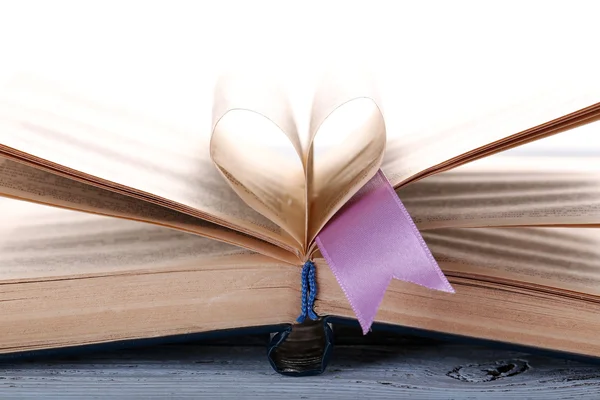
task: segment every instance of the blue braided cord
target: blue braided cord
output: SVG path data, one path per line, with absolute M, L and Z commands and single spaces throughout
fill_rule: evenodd
M 301 278 L 301 283 L 302 287 L 301 292 L 301 312 L 300 316 L 295 320 L 299 323 L 303 323 L 305 321 L 307 314 L 308 287 L 308 277 L 310 266 L 308 263 L 305 263 L 302 269 Z
M 306 264 L 310 263 L 310 267 L 308 275 L 309 287 L 310 295 L 309 293 L 308 303 L 307 308 L 308 306 L 308 317 L 312 320 L 318 320 L 318 316 L 313 310 L 315 299 L 317 294 L 316 273 L 316 268 L 313 262 L 310 261 Z

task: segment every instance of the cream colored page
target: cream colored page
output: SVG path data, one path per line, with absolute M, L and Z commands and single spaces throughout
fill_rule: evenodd
M 245 2 L 223 0 L 218 2 L 191 2 L 173 8 L 147 4 L 141 14 L 138 6 L 117 4 L 93 7 L 72 1 L 69 5 L 39 4 L 34 15 L 28 6 L 16 2 L 0 16 L 0 42 L 3 58 L 0 71 L 14 69 L 30 70 L 68 81 L 82 82 L 113 102 L 118 101 L 173 123 L 184 125 L 187 131 L 204 132 L 201 126 L 209 126 L 213 78 L 229 65 L 248 67 L 249 63 L 269 71 L 284 71 L 286 86 L 292 93 L 292 107 L 300 122 L 308 119 L 302 107 L 309 106 L 313 88 L 307 76 L 320 72 L 331 61 L 353 55 L 369 62 L 380 91 L 390 148 L 394 148 L 400 134 L 419 138 L 421 133 L 440 134 L 453 127 L 461 126 L 513 103 L 541 94 L 540 88 L 548 88 L 550 96 L 543 101 L 529 103 L 541 111 L 563 95 L 550 86 L 562 87 L 576 95 L 597 82 L 598 58 L 593 50 L 597 33 L 596 13 L 577 7 L 565 7 L 558 4 L 544 4 L 544 18 L 539 18 L 539 4 L 502 4 L 492 9 L 476 1 L 461 1 L 452 3 L 371 1 L 368 7 L 343 1 L 305 1 L 303 7 L 283 6 L 273 1 Z M 390 176 L 408 174 L 403 158 L 410 149 L 401 146 L 400 151 L 392 150 L 383 169 Z M 148 173 L 126 174 L 127 178 L 164 192 L 175 182 L 158 179 L 158 185 L 150 181 Z M 183 170 L 183 177 L 198 179 L 192 166 Z M 198 201 L 193 194 L 176 198 L 193 205 Z M 188 150 L 196 157 L 195 145 L 186 140 Z
M 318 233 L 343 205 L 378 171 L 382 156 L 382 149 L 373 148 L 368 150 L 363 149 L 356 152 L 352 158 L 342 156 L 326 161 L 322 164 L 317 161 L 315 163 L 316 168 L 320 168 L 313 181 L 314 189 L 310 191 L 311 199 L 309 212 L 308 241 L 312 241 Z M 338 150 L 349 151 L 343 155 L 352 155 L 351 144 L 342 145 Z
M 401 17 L 401 11 L 387 14 L 384 9 L 392 6 L 382 2 L 373 4 L 371 12 L 381 14 L 373 31 L 383 40 L 373 48 L 376 75 L 381 91 L 388 141 L 382 169 L 395 187 L 421 171 L 471 150 L 546 122 L 600 101 L 600 82 L 595 77 L 600 66 L 600 59 L 589 50 L 592 38 L 598 35 L 595 13 L 588 14 L 567 9 L 559 4 L 544 3 L 544 18 L 539 18 L 540 4 L 507 3 L 491 8 L 480 2 L 460 1 L 448 4 L 424 2 L 402 6 L 409 10 Z M 573 21 L 557 29 L 557 21 Z M 393 42 L 393 51 L 389 51 L 390 45 L 386 39 Z
M 306 189 L 300 141 L 290 105 L 284 92 L 274 77 L 264 77 L 263 74 L 246 71 L 237 74 L 227 75 L 221 78 L 216 86 L 213 110 L 213 127 L 210 145 L 210 155 L 223 177 L 246 204 L 279 226 L 295 240 L 297 249 L 303 249 L 305 243 Z
M 599 102 L 600 98 L 600 87 L 596 88 L 592 84 L 580 93 L 556 90 L 553 94 L 562 93 L 552 104 L 548 94 L 531 97 L 491 113 L 477 115 L 460 125 L 442 127 L 430 134 L 415 134 L 389 139 L 382 168 L 392 185 L 397 187 L 417 174 L 446 162 L 456 157 L 477 157 L 477 152 L 494 148 L 494 143 L 570 113 L 575 112 Z M 568 135 L 569 131 L 559 134 Z
M 192 128 L 174 123 L 156 110 L 134 107 L 136 96 L 131 95 L 127 101 L 115 98 L 115 94 L 103 93 L 98 87 L 81 85 L 78 90 L 68 86 L 23 75 L 0 92 L 0 143 L 84 173 L 144 192 L 151 197 L 158 197 L 169 200 L 248 231 L 255 231 L 272 239 L 286 242 L 287 238 L 276 225 L 246 205 L 226 183 L 211 162 L 209 152 L 210 128 L 210 110 L 196 109 L 198 124 Z M 124 97 L 128 94 L 123 88 Z
M 305 194 L 304 175 L 301 168 L 299 156 L 293 155 L 293 161 L 280 157 L 252 144 L 239 140 L 235 142 L 228 142 L 222 141 L 220 145 L 222 153 L 214 159 L 223 176 L 222 179 L 228 181 L 233 189 L 247 205 L 259 212 L 273 222 L 294 239 L 294 248 L 301 250 L 304 246 Z M 252 153 L 253 157 L 245 157 L 248 153 Z M 243 143 L 243 149 L 236 148 Z
M 274 245 L 210 222 L 175 211 L 163 206 L 157 205 L 58 176 L 17 162 L 0 158 L 0 195 L 46 204 L 93 213 L 148 222 L 216 239 L 259 252 L 289 262 L 298 262 L 295 255 Z M 7 215 L 20 208 L 36 210 L 30 206 L 21 206 L 16 200 L 4 204 L 2 211 Z M 67 213 L 54 212 L 58 215 L 72 215 Z M 16 223 L 19 219 L 11 220 Z M 40 210 L 45 208 L 39 205 Z M 50 214 L 54 211 L 45 211 Z
M 492 156 L 424 179 L 399 188 L 396 192 L 420 230 L 453 227 L 469 227 L 531 225 L 600 225 L 600 155 L 589 154 L 579 157 L 573 152 L 567 157 L 535 155 Z
M 272 0 L 250 3 L 224 0 L 217 3 L 187 4 L 176 7 L 147 5 L 142 16 L 138 6 L 117 4 L 92 7 L 79 4 L 39 5 L 35 16 L 27 5 L 16 3 L 0 17 L 0 35 L 3 52 L 3 69 L 20 68 L 47 72 L 52 75 L 95 82 L 114 97 L 131 98 L 127 102 L 165 114 L 167 107 L 173 119 L 199 122 L 199 112 L 205 112 L 212 89 L 205 84 L 226 65 L 257 66 L 270 71 L 285 71 L 287 84 L 294 90 L 293 108 L 309 103 L 312 89 L 305 78 L 334 60 L 353 55 L 367 61 L 380 90 L 391 149 L 398 137 L 440 132 L 469 123 L 546 91 L 550 95 L 532 105 L 541 111 L 563 96 L 554 87 L 577 95 L 596 83 L 599 60 L 594 51 L 598 29 L 595 5 L 567 7 L 558 2 L 544 4 L 544 18 L 540 18 L 540 4 L 506 3 L 491 8 L 475 0 L 462 0 L 452 3 L 424 1 L 398 4 L 387 0 L 372 0 L 368 7 L 339 0 L 328 1 L 307 0 L 304 7 L 282 6 Z M 388 174 L 405 172 L 406 166 L 398 165 Z M 157 23 L 166 28 L 157 31 Z M 390 161 L 398 159 L 395 151 Z M 136 30 L 130 25 L 135 19 Z
M 325 224 L 378 170 L 382 160 L 385 148 L 385 123 L 378 107 L 372 98 L 358 97 L 344 103 L 322 121 L 313 143 L 312 168 L 307 168 L 308 193 L 309 208 L 308 213 L 308 240 L 310 243 Z M 365 96 L 370 93 L 365 90 Z
M 9 199 L 0 199 L 0 216 L 3 222 L 0 227 L 0 279 L 20 279 L 67 275 L 80 275 L 112 272 L 136 269 L 147 269 L 185 265 L 190 268 L 208 263 L 218 257 L 255 254 L 239 247 L 174 230 L 133 221 L 88 214 Z
M 424 239 L 443 270 L 448 274 L 474 274 L 500 279 L 505 279 L 543 285 L 563 289 L 572 290 L 600 296 L 600 229 L 554 228 L 458 228 L 422 232 Z
M 251 206 L 286 230 L 303 246 L 308 245 L 326 222 L 356 190 L 378 170 L 385 146 L 385 126 L 369 76 L 364 71 L 348 74 L 349 65 L 344 65 L 317 85 L 311 115 L 308 139 L 300 141 L 293 118 L 293 113 L 285 95 L 270 85 L 273 79 L 250 80 L 254 75 L 250 73 L 221 79 L 217 87 L 213 112 L 214 129 L 211 140 L 211 156 L 238 194 Z M 310 206 L 305 211 L 305 197 Z M 308 233 L 304 224 L 308 217 Z

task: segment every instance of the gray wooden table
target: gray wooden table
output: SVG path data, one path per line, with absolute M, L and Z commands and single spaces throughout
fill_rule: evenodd
M 364 338 L 347 333 L 337 339 L 334 354 L 326 373 L 312 377 L 297 378 L 278 375 L 272 370 L 265 357 L 265 337 L 247 336 L 218 341 L 173 345 L 164 345 L 106 352 L 93 352 L 67 358 L 47 358 L 4 362 L 0 364 L 0 399 L 63 398 L 213 398 L 217 397 L 297 399 L 312 398 L 355 398 L 476 399 L 600 399 L 600 365 L 478 346 L 388 334 Z

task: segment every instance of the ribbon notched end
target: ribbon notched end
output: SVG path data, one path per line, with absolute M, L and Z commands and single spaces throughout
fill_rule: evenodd
M 319 248 L 345 294 L 365 334 L 369 331 L 390 281 L 394 278 L 436 290 L 451 293 L 455 292 L 435 260 L 409 214 L 381 170 L 368 183 L 355 194 L 352 198 L 328 223 L 317 236 L 316 241 Z

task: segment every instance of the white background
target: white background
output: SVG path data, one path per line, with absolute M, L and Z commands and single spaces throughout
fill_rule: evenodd
M 55 79 L 69 82 L 115 101 L 199 130 L 208 129 L 212 85 L 217 74 L 228 69 L 257 68 L 269 74 L 281 74 L 296 110 L 301 129 L 305 127 L 315 76 L 332 62 L 365 63 L 373 70 L 381 91 L 389 134 L 436 131 L 440 127 L 466 121 L 498 104 L 554 87 L 582 88 L 599 84 L 600 61 L 597 50 L 600 33 L 597 2 L 589 1 L 340 1 L 22 1 L 0 1 L 0 79 L 18 70 L 31 70 Z M 546 143 L 555 147 L 578 147 L 574 135 L 585 137 L 587 149 L 600 148 L 595 126 L 584 130 L 561 135 Z

